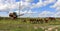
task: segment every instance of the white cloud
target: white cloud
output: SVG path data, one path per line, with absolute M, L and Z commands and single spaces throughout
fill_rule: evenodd
M 19 6 L 19 3 L 17 2 L 14 1 L 16 0 L 0 0 L 0 11 L 7 11 L 19 8 L 18 4 Z
M 23 11 L 20 11 L 20 14 L 34 14 L 38 12 L 32 12 L 32 10 L 27 11 L 27 10 Z M 18 15 L 19 15 L 19 11 L 15 11 Z
M 23 8 L 22 9 L 26 8 L 27 7 L 31 8 L 29 9 L 36 8 L 37 8 L 45 6 L 51 3 L 53 3 L 57 0 L 45 0 L 44 2 L 41 0 L 39 0 L 39 2 L 35 4 L 36 3 L 32 3 L 32 4 L 30 3 L 34 0 L 22 0 L 21 2 L 20 0 L 21 6 L 19 6 Z M 47 4 L 47 2 L 48 2 L 48 3 Z
M 56 13 L 54 13 L 54 17 L 60 17 L 60 0 L 56 0 L 58 1 L 53 5 L 49 7 L 54 8 L 56 9 Z
M 1 7 L 0 5 L 0 11 L 4 10 L 4 11 L 9 9 L 13 10 L 14 9 L 19 9 L 19 5 L 20 6 L 20 10 L 24 9 L 25 8 L 29 7 L 29 9 L 32 8 L 30 9 L 37 7 L 41 7 L 45 5 L 47 5 L 47 1 L 49 5 L 51 3 L 56 1 L 52 0 L 47 0 L 43 2 L 41 1 L 43 0 L 41 0 L 36 4 L 32 3 L 32 4 L 30 3 L 34 0 L 28 0 L 22 1 L 24 0 L 17 2 L 14 1 L 16 0 L 0 0 L 1 1 L 0 3 Z M 18 7 L 17 8 L 17 6 L 18 6 Z
M 34 12 L 31 10 L 27 11 L 23 11 L 25 12 L 21 11 L 20 14 L 26 14 L 22 16 L 19 17 L 35 17 L 32 15 L 38 13 L 34 11 Z
M 7 7 L 6 3 L 4 6 L 4 4 L 0 4 L 0 10 L 5 10 Z
M 58 1 L 53 5 L 49 7 L 54 8 L 57 10 L 60 10 L 60 0 L 56 0 Z
M 43 2 L 42 0 L 38 0 L 40 1 L 36 4 L 33 4 L 32 8 L 38 7 L 37 8 L 45 6 L 49 4 L 54 3 L 57 1 L 55 0 L 46 0 Z
M 54 12 L 46 11 L 44 11 L 40 13 L 39 16 L 40 17 L 60 17 L 60 11 Z
M 60 11 L 56 11 L 58 12 L 54 13 L 54 17 L 60 17 Z
M 44 11 L 40 13 L 39 16 L 40 17 L 53 17 L 54 13 L 49 11 Z
M 34 0 L 25 0 L 25 2 L 32 2 Z
M 43 6 L 43 3 L 41 2 L 36 3 L 38 4 L 33 4 L 31 8 L 38 8 Z
M 30 2 L 22 1 L 18 2 L 20 3 L 19 7 L 20 11 L 22 10 L 26 11 L 23 9 L 27 9 L 25 10 L 29 9 L 29 11 L 32 4 Z
M 24 1 L 26 2 L 22 1 L 21 0 L 22 6 L 21 5 L 22 9 L 30 7 L 28 8 L 30 9 L 37 8 L 45 6 L 51 3 L 53 3 L 57 1 L 55 0 L 46 0 L 43 2 L 44 1 L 40 0 L 39 1 L 37 4 L 33 3 L 31 4 L 30 2 L 34 0 L 26 0 Z
M 56 0 L 47 0 L 45 1 L 44 2 L 45 7 L 47 4 L 48 4 L 56 2 Z
M 36 12 L 32 12 L 32 10 L 30 10 L 26 13 L 31 14 L 38 13 Z

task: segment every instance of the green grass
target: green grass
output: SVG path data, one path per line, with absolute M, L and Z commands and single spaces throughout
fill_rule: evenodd
M 29 23 L 28 19 L 27 18 L 27 22 L 22 22 L 22 20 L 20 19 L 13 20 L 9 19 L 4 19 L 0 20 L 0 31 L 45 31 L 41 28 L 38 27 L 43 27 L 47 26 L 45 27 L 49 26 L 54 25 L 52 26 L 60 25 L 60 21 L 59 20 L 50 22 L 49 23 L 37 24 L 33 24 Z M 60 27 L 57 29 L 60 31 Z M 37 29 L 33 28 L 36 27 L 37 27 Z

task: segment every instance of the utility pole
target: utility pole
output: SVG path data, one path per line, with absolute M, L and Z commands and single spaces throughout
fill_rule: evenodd
M 22 8 L 22 0 L 21 1 L 21 3 L 20 1 L 18 5 L 19 7 L 19 12 L 18 10 L 19 13 L 19 17 L 20 15 L 20 11 Z
M 19 3 L 18 7 L 19 5 L 19 16 L 20 14 L 20 4 L 22 3 Z
M 23 8 L 22 4 L 23 6 L 22 1 L 22 0 L 19 2 L 19 17 L 20 15 L 20 10 L 21 12 Z

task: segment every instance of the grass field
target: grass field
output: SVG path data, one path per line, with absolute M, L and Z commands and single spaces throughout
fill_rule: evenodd
M 25 22 L 24 21 L 23 23 L 21 19 L 10 20 L 12 19 L 0 19 L 0 31 L 44 31 L 45 29 L 48 30 L 49 28 L 53 28 L 53 31 L 55 31 L 56 28 L 53 27 L 57 27 L 58 31 L 60 31 L 60 21 L 59 20 L 55 21 L 47 22 L 49 23 L 37 24 L 31 24 L 29 21 Z M 28 17 L 27 19 L 28 20 Z

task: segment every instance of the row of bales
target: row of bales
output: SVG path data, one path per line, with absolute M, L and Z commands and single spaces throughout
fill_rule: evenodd
M 50 21 L 55 21 L 57 19 L 53 17 L 47 17 L 45 18 L 22 18 L 21 21 L 25 22 L 29 21 L 29 22 L 34 24 L 37 23 L 48 23 Z
M 35 19 L 30 19 L 30 22 L 33 23 L 48 23 L 50 21 L 55 21 L 55 18 L 49 17 L 45 18 L 41 18 Z

